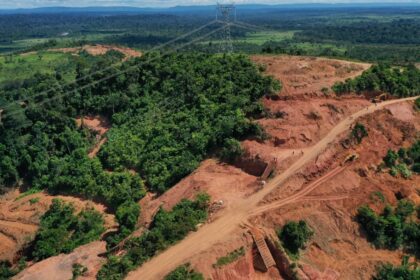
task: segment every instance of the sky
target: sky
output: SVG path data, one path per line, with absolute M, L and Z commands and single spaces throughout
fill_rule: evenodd
M 27 8 L 55 6 L 77 7 L 92 6 L 122 6 L 145 7 L 168 7 L 180 5 L 204 5 L 215 4 L 217 0 L 0 0 L 0 8 Z M 403 2 L 400 0 L 293 0 L 237 0 L 234 2 L 238 4 L 255 3 L 267 4 L 314 3 L 363 3 L 367 2 L 372 3 Z M 420 3 L 420 0 L 405 0 L 404 2 Z

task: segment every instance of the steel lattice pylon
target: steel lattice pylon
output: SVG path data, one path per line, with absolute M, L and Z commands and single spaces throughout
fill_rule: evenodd
M 233 46 L 231 36 L 231 21 L 232 15 L 235 22 L 236 20 L 236 8 L 234 4 L 233 3 L 229 4 L 223 4 L 217 3 L 217 9 L 216 18 L 218 21 L 221 16 L 221 20 L 224 25 L 221 41 L 220 48 L 220 52 L 225 53 L 232 53 L 233 51 Z

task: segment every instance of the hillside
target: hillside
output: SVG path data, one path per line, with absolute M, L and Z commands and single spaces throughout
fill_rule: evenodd
M 271 279 L 297 280 L 338 279 L 407 280 L 420 279 L 420 47 L 420 6 L 415 4 L 336 4 L 205 6 L 183 6 L 155 8 L 130 8 L 123 5 L 112 7 L 47 7 L 0 11 L 0 279 L 55 280 L 67 279 L 112 280 L 129 279 L 200 280 Z

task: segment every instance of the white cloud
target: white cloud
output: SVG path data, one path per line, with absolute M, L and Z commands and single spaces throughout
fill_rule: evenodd
M 54 6 L 80 7 L 87 6 L 119 6 L 152 7 L 164 7 L 180 5 L 206 5 L 215 4 L 217 0 L 137 0 L 11 0 L 0 0 L 0 8 L 13 8 L 18 7 L 22 8 Z M 293 3 L 357 3 L 368 2 L 375 3 L 398 2 L 398 0 L 294 0 L 236 0 L 235 2 L 239 4 L 254 3 L 270 4 Z M 408 2 L 420 3 L 420 0 L 408 0 Z

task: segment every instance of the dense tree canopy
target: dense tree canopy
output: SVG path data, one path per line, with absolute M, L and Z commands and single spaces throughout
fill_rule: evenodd
M 33 246 L 32 257 L 36 260 L 40 260 L 63 253 L 68 253 L 77 247 L 99 239 L 100 235 L 104 232 L 104 221 L 102 215 L 98 212 L 92 209 L 85 209 L 76 216 L 74 207 L 70 204 L 65 203 L 58 199 L 54 199 L 50 208 L 41 218 L 40 227 L 35 238 Z
M 340 82 L 334 85 L 333 90 L 338 94 L 343 94 L 353 92 L 359 93 L 368 92 L 385 92 L 400 97 L 406 97 L 420 95 L 420 70 L 413 65 L 406 67 L 392 67 L 389 65 L 381 64 L 379 65 L 374 65 L 360 76 L 353 79 L 349 79 L 344 82 Z
M 2 92 L 3 103 L 7 104 L 2 121 L 0 143 L 1 167 L 0 184 L 12 184 L 22 178 L 33 187 L 59 193 L 82 194 L 89 198 L 100 197 L 115 208 L 128 199 L 137 200 L 144 194 L 142 179 L 123 170 L 135 168 L 151 189 L 158 192 L 163 192 L 197 167 L 200 161 L 207 156 L 213 147 L 223 146 L 228 138 L 240 138 L 252 134 L 260 134 L 261 130 L 246 117 L 254 108 L 258 99 L 278 88 L 271 78 L 261 76 L 259 69 L 243 56 L 214 56 L 202 54 L 182 54 L 163 56 L 153 54 L 115 68 L 107 67 L 112 61 L 108 58 L 92 64 L 82 62 L 77 68 L 77 78 L 101 69 L 107 70 L 92 75 L 69 88 L 60 88 L 60 82 L 54 77 L 46 75 L 36 76 L 34 81 L 14 90 Z M 76 126 L 74 119 L 76 115 L 99 113 L 109 117 L 114 125 L 108 135 L 108 142 L 99 153 L 99 159 L 89 159 L 86 154 L 95 138 L 93 133 Z M 83 90 L 76 89 L 95 80 L 115 74 L 120 71 L 125 73 Z M 25 112 L 11 102 L 18 99 L 27 100 L 28 106 Z M 77 88 L 70 94 L 63 94 L 73 87 Z M 103 171 L 104 167 L 115 171 L 111 173 Z
M 165 249 L 176 242 L 183 239 L 189 232 L 195 230 L 197 224 L 206 220 L 210 197 L 205 194 L 199 194 L 195 201 L 183 200 L 179 203 L 170 211 L 166 211 L 162 209 L 157 213 L 149 230 L 139 237 L 132 238 L 127 243 L 125 248 L 127 252 L 123 257 L 110 257 L 108 261 L 99 272 L 97 278 L 104 280 L 122 279 L 127 273 L 154 256 L 157 252 Z
M 412 264 L 408 263 L 408 257 L 404 257 L 403 262 L 401 266 L 394 266 L 390 264 L 386 264 L 378 267 L 377 272 L 372 279 L 375 280 L 413 280 L 420 279 L 420 268 L 418 268 L 416 263 Z
M 286 223 L 283 228 L 279 229 L 277 233 L 281 241 L 283 246 L 287 251 L 293 255 L 297 256 L 300 249 L 304 249 L 307 241 L 312 237 L 314 233 L 306 223 L 305 221 L 301 221 L 297 222 L 292 221 Z
M 418 257 L 420 253 L 420 223 L 411 217 L 415 210 L 414 204 L 409 201 L 401 200 L 395 209 L 389 206 L 386 206 L 382 214 L 378 216 L 369 206 L 363 206 L 358 209 L 357 219 L 366 233 L 369 241 L 379 248 L 387 248 L 393 250 L 403 247 L 406 251 L 415 255 Z
M 420 140 L 417 140 L 411 147 L 407 148 L 401 148 L 397 151 L 389 150 L 383 160 L 386 166 L 386 167 L 390 168 L 390 174 L 394 176 L 401 174 L 403 178 L 407 179 L 411 177 L 412 171 L 416 173 L 420 173 Z
M 173 271 L 169 274 L 165 276 L 164 280 L 204 280 L 204 276 L 200 273 L 196 272 L 192 269 L 191 269 L 189 264 L 184 265 L 180 266 Z

